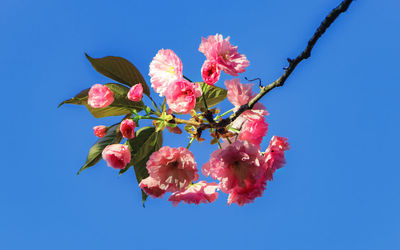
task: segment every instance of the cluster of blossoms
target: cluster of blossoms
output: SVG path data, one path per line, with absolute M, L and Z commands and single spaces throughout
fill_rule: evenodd
M 188 148 L 194 139 L 201 139 L 199 134 L 191 133 L 191 141 L 187 148 L 180 147 L 174 148 L 167 146 L 161 147 L 150 155 L 146 163 L 147 177 L 142 179 L 139 184 L 140 188 L 148 195 L 153 198 L 163 197 L 165 193 L 171 192 L 169 199 L 175 206 L 180 202 L 199 204 L 200 203 L 210 203 L 216 200 L 218 196 L 218 190 L 228 194 L 228 204 L 235 203 L 241 206 L 254 201 L 255 198 L 262 196 L 268 181 L 272 181 L 274 172 L 285 164 L 284 152 L 290 148 L 286 138 L 273 136 L 267 148 L 262 148 L 262 142 L 268 130 L 268 124 L 264 118 L 269 114 L 261 103 L 256 103 L 253 108 L 244 112 L 230 124 L 222 128 L 212 127 L 222 119 L 220 115 L 214 118 L 208 109 L 194 119 L 200 126 L 190 125 L 195 130 L 208 122 L 211 131 L 220 148 L 212 153 L 209 160 L 201 168 L 201 173 L 206 177 L 210 177 L 218 182 L 199 181 L 198 167 L 193 154 Z M 181 123 L 175 119 L 175 115 L 193 113 L 197 102 L 207 88 L 202 88 L 198 82 L 194 83 L 184 76 L 182 63 L 178 56 L 170 49 L 160 49 L 152 61 L 149 72 L 151 86 L 160 97 L 164 97 L 169 110 L 152 112 L 158 116 L 154 118 L 154 125 L 163 122 L 169 130 L 178 134 L 183 132 L 176 126 Z M 218 82 L 222 71 L 229 75 L 234 76 L 244 72 L 249 63 L 245 55 L 239 53 L 236 46 L 231 45 L 229 37 L 224 39 L 222 35 L 218 34 L 202 39 L 199 49 L 206 57 L 201 69 L 204 86 L 212 86 Z M 253 84 L 242 84 L 238 78 L 225 81 L 226 95 L 233 107 L 231 112 L 235 112 L 242 106 L 247 104 L 256 94 L 252 91 Z M 134 160 L 128 143 L 122 144 L 107 145 L 102 152 L 102 156 L 109 166 L 116 169 L 125 169 L 129 163 Z M 112 104 L 114 100 L 113 92 L 105 85 L 94 84 L 88 93 L 88 105 L 94 108 L 104 108 Z M 124 119 L 119 127 L 122 136 L 129 140 L 134 139 L 138 118 Z M 126 97 L 133 102 L 141 102 L 143 95 L 143 85 L 139 83 L 131 87 Z M 108 128 L 104 126 L 97 126 L 93 128 L 96 136 L 101 137 L 106 135 Z

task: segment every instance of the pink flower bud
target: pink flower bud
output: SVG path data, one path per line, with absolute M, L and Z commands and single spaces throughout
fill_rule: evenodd
M 158 181 L 149 176 L 141 181 L 139 185 L 140 188 L 147 194 L 151 197 L 154 198 L 160 198 L 164 195 L 166 191 L 160 188 L 159 183 Z
M 143 96 L 143 88 L 141 83 L 135 84 L 137 85 L 132 86 L 127 95 L 128 99 L 132 101 L 137 102 L 141 101 L 141 100 Z
M 219 80 L 221 72 L 219 68 L 217 63 L 212 61 L 206 60 L 203 65 L 201 69 L 202 77 L 205 83 L 209 85 L 213 85 Z
M 107 86 L 99 84 L 94 84 L 89 91 L 88 96 L 88 105 L 94 108 L 103 108 L 109 106 L 114 100 L 114 95 L 113 93 Z
M 131 158 L 131 153 L 129 150 L 128 146 L 119 144 L 113 144 L 106 147 L 105 147 L 102 153 L 103 160 L 104 159 L 107 163 L 107 165 L 115 169 L 123 169 L 130 162 Z
M 107 127 L 103 125 L 100 125 L 98 126 L 93 127 L 94 132 L 95 136 L 96 136 L 101 138 L 102 136 L 103 138 L 106 133 Z
M 136 125 L 134 121 L 130 119 L 127 119 L 122 121 L 120 126 L 120 130 L 122 134 L 125 138 L 130 139 L 134 138 L 135 134 L 134 128 L 135 130 Z

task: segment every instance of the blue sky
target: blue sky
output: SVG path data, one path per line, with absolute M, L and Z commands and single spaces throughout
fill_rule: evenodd
M 96 141 L 91 128 L 99 124 L 110 125 L 120 118 L 94 119 L 83 107 L 69 106 L 57 109 L 59 103 L 95 83 L 111 82 L 93 70 L 84 56 L 84 51 L 95 58 L 110 55 L 125 57 L 133 62 L 148 80 L 148 65 L 159 48 L 173 49 L 183 61 L 184 74 L 196 80 L 201 80 L 200 70 L 204 57 L 197 49 L 202 36 L 220 33 L 228 37 L 250 61 L 250 66 L 241 77 L 260 77 L 265 84 L 279 77 L 288 57 L 294 57 L 301 51 L 324 16 L 338 4 L 339 0 L 277 1 L 100 1 L 44 1 L 3 0 L 0 9 L 0 66 L 2 85 L 2 129 L 0 189 L 0 249 L 192 249 L 400 249 L 400 200 L 398 150 L 400 113 L 399 82 L 400 35 L 398 31 L 400 3 L 393 1 L 355 1 L 347 12 L 339 18 L 317 44 L 310 59 L 301 63 L 283 87 L 270 92 L 262 101 L 270 113 L 268 120 L 270 127 L 264 146 L 273 135 L 288 137 L 292 147 L 287 153 L 287 165 L 278 171 L 273 182 L 269 184 L 263 197 L 244 207 L 227 206 L 224 193 L 214 204 L 197 206 L 179 205 L 176 209 L 165 199 L 148 201 L 146 208 L 142 208 L 140 194 L 132 171 L 120 176 L 103 162 L 76 177 L 76 173 L 84 161 L 89 148 Z M 200 167 L 205 162 L 215 147 L 195 143 L 191 146 Z M 165 133 L 165 145 L 177 146 L 186 145 L 186 138 Z M 225 102 L 223 108 L 231 108 Z

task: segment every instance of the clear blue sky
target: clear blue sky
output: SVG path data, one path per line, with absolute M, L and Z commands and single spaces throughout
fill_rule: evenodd
M 76 177 L 76 172 L 83 163 L 89 148 L 96 139 L 92 133 L 92 127 L 99 124 L 111 125 L 117 118 L 99 120 L 91 117 L 85 108 L 72 105 L 57 109 L 59 103 L 93 84 L 111 82 L 93 70 L 84 56 L 84 51 L 95 58 L 109 55 L 122 56 L 134 62 L 148 80 L 148 65 L 159 48 L 173 49 L 183 61 L 185 75 L 200 81 L 200 68 L 204 58 L 197 50 L 201 37 L 217 33 L 231 36 L 231 41 L 250 59 L 250 66 L 242 77 L 261 77 L 266 84 L 280 75 L 288 57 L 294 57 L 301 51 L 323 17 L 338 4 L 339 0 L 227 1 L 101 1 L 44 1 L 2 0 L 0 11 L 0 58 L 2 122 L 0 193 L 0 249 L 64 249 L 68 250 L 109 249 L 272 249 L 276 250 L 375 249 L 400 249 L 399 127 L 400 117 L 399 45 L 400 5 L 397 1 L 355 1 L 347 12 L 338 19 L 316 46 L 310 59 L 299 65 L 284 87 L 275 90 L 262 100 L 270 113 L 268 140 L 273 134 L 288 137 L 293 148 L 287 153 L 287 165 L 278 172 L 262 198 L 244 207 L 227 206 L 224 193 L 214 204 L 197 206 L 179 205 L 176 209 L 165 199 L 148 201 L 146 208 L 142 208 L 140 194 L 132 171 L 120 176 L 103 162 Z M 215 147 L 194 143 L 192 147 L 199 165 L 204 164 Z M 166 133 L 165 144 L 175 146 L 187 144 L 184 136 L 172 136 Z

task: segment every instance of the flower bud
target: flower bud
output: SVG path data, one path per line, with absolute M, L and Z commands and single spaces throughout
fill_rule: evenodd
M 209 85 L 213 85 L 219 80 L 221 72 L 216 62 L 206 60 L 203 65 L 201 69 L 202 77 L 205 83 Z
M 135 84 L 137 85 L 132 86 L 127 95 L 128 99 L 132 101 L 137 102 L 141 101 L 141 100 L 143 96 L 143 87 L 141 83 Z
M 120 130 L 122 134 L 125 138 L 130 139 L 134 138 L 135 134 L 134 128 L 135 130 L 136 125 L 134 121 L 130 119 L 126 119 L 122 121 L 120 126 Z
M 101 125 L 93 127 L 94 132 L 95 136 L 99 137 L 101 137 L 99 138 L 104 137 L 105 133 L 106 135 L 107 127 L 103 125 Z
M 88 105 L 94 108 L 103 108 L 109 106 L 114 100 L 114 95 L 113 93 L 107 86 L 99 84 L 94 84 L 90 89 L 88 95 Z
M 130 162 L 131 158 L 131 153 L 129 150 L 128 146 L 120 144 L 113 144 L 106 147 L 105 147 L 102 153 L 103 160 L 104 159 L 107 163 L 107 165 L 115 169 L 123 169 Z

